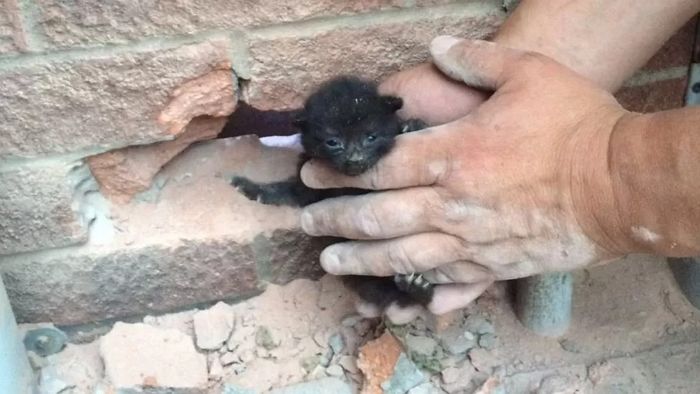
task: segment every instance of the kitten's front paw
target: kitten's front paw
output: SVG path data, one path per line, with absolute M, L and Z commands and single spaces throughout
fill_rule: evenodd
M 394 281 L 398 289 L 410 295 L 414 299 L 423 305 L 429 304 L 432 300 L 434 289 L 434 285 L 423 278 L 423 275 L 413 273 L 409 275 L 398 274 L 394 276 Z
M 234 187 L 242 194 L 252 201 L 260 201 L 261 190 L 260 186 L 247 178 L 244 177 L 234 176 L 230 183 Z

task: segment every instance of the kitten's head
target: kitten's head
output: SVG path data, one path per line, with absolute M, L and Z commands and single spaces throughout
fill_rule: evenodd
M 393 147 L 395 136 L 400 133 L 401 123 L 396 113 L 402 106 L 402 100 L 396 97 L 379 95 L 376 86 L 370 82 L 350 77 L 339 77 L 320 86 L 317 91 L 308 98 L 303 110 L 296 116 L 294 124 L 301 129 L 303 147 L 310 157 L 324 160 L 337 170 L 348 175 L 358 175 L 370 168 Z

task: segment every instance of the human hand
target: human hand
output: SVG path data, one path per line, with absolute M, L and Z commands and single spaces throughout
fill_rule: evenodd
M 459 81 L 452 80 L 441 72 L 432 63 L 425 63 L 399 72 L 392 75 L 380 84 L 379 93 L 403 98 L 403 108 L 398 112 L 400 116 L 407 119 L 411 118 L 420 119 L 430 125 L 435 125 L 447 123 L 463 117 L 480 104 L 487 98 L 488 94 L 484 91 L 472 88 Z
M 491 98 L 467 116 L 448 124 L 400 136 L 394 149 L 369 171 L 357 177 L 341 176 L 319 162 L 309 162 L 302 169 L 302 180 L 313 188 L 352 187 L 385 191 L 363 195 L 325 200 L 306 207 L 302 214 L 302 228 L 312 236 L 326 235 L 358 240 L 331 245 L 321 254 L 321 264 L 328 273 L 384 276 L 422 272 L 429 281 L 439 284 L 429 310 L 437 315 L 463 307 L 485 290 L 492 281 L 518 278 L 550 271 L 567 271 L 615 257 L 625 252 L 615 240 L 613 229 L 600 228 L 600 215 L 611 217 L 616 215 L 611 179 L 606 160 L 610 138 L 618 121 L 632 115 L 623 110 L 610 94 L 556 62 L 541 55 L 504 48 L 488 42 L 459 40 L 449 37 L 439 37 L 430 45 L 435 64 L 446 74 L 469 85 L 495 91 Z

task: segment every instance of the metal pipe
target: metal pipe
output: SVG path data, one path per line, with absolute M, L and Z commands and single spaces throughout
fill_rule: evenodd
M 563 335 L 570 326 L 573 294 L 573 282 L 571 273 L 549 273 L 516 280 L 516 314 L 523 325 L 539 335 L 550 337 L 557 337 Z
M 33 384 L 33 374 L 27 356 L 6 291 L 1 278 L 0 279 L 0 393 L 17 394 L 27 394 L 32 392 Z

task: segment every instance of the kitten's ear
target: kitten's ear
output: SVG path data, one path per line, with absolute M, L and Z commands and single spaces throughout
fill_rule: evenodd
M 305 112 L 297 112 L 297 113 L 293 115 L 291 122 L 293 126 L 300 129 L 304 129 L 307 123 L 307 119 L 305 114 L 303 113 Z
M 403 104 L 403 100 L 399 97 L 391 96 L 380 96 L 381 103 L 384 108 L 391 113 L 395 112 L 402 108 Z

